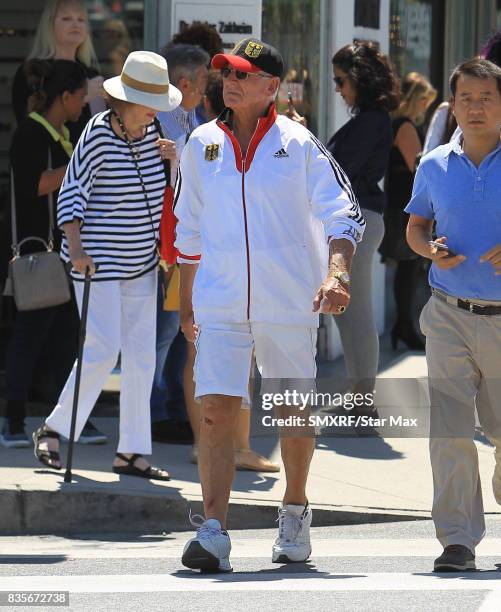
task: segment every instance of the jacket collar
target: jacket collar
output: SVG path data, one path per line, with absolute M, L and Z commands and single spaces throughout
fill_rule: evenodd
M 245 171 L 249 170 L 257 148 L 259 144 L 266 134 L 275 123 L 277 115 L 275 104 L 271 103 L 263 116 L 259 118 L 254 134 L 249 144 L 245 159 L 242 156 L 241 148 L 233 133 L 233 111 L 229 108 L 225 108 L 216 121 L 216 123 L 228 136 L 233 146 L 235 157 L 236 166 L 238 171 L 242 172 L 245 164 Z

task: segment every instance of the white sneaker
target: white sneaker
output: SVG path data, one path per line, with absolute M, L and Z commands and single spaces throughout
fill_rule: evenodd
M 222 530 L 220 522 L 216 519 L 211 519 L 205 520 L 201 515 L 195 515 L 189 519 L 193 525 L 198 527 L 196 536 L 188 541 L 185 546 L 183 551 L 182 560 L 183 565 L 191 569 L 199 569 L 203 572 L 232 572 L 232 567 L 229 560 L 229 556 L 231 549 L 231 543 L 229 535 L 226 530 Z M 194 519 L 197 517 L 202 520 L 199 524 Z
M 312 520 L 312 512 L 308 504 L 304 506 L 290 504 L 279 508 L 279 534 L 273 546 L 272 553 L 272 562 L 277 563 L 302 562 L 306 561 L 311 553 L 310 528 Z

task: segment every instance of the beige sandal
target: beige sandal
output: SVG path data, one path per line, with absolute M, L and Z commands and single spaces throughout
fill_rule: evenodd
M 280 466 L 277 464 L 270 461 L 269 459 L 250 449 L 239 449 L 235 451 L 235 464 L 237 470 L 241 470 L 275 473 L 280 471 Z

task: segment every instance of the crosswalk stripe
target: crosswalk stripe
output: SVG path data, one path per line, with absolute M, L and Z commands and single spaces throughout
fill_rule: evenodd
M 45 555 L 54 556 L 66 556 L 75 559 L 115 559 L 144 558 L 159 559 L 180 558 L 185 541 L 191 537 L 191 533 L 187 533 L 179 537 L 149 544 L 143 542 L 113 543 L 112 547 L 102 543 L 91 542 L 75 544 L 59 539 L 52 541 L 23 542 L 22 557 L 26 560 L 30 555 L 35 559 Z M 379 557 L 389 558 L 396 557 L 428 557 L 433 558 L 439 555 L 442 550 L 439 544 L 434 538 L 402 539 L 350 539 L 346 538 L 316 539 L 312 532 L 312 558 Z M 258 540 L 238 538 L 232 538 L 231 558 L 267 558 L 271 557 L 272 535 L 269 540 Z M 497 557 L 501 560 L 501 538 L 487 538 L 481 542 L 476 551 L 478 557 L 484 556 Z M 9 542 L 2 542 L 2 556 L 19 556 L 20 545 L 13 539 Z
M 500 596 L 499 591 L 495 590 L 487 594 L 481 605 L 477 608 L 477 612 L 499 612 L 500 608 Z
M 212 591 L 216 592 L 239 591 L 436 591 L 493 591 L 492 601 L 497 598 L 499 610 L 499 599 L 501 595 L 501 581 L 490 573 L 465 575 L 447 575 L 447 579 L 432 574 L 392 573 L 365 573 L 361 574 L 320 572 L 321 576 L 315 578 L 315 572 L 294 574 L 273 572 L 257 575 L 252 572 L 201 576 L 198 572 L 179 575 L 163 574 L 151 574 L 39 576 L 0 576 L 0 591 L 68 591 L 72 593 L 102 593 L 119 592 L 123 593 L 189 591 Z

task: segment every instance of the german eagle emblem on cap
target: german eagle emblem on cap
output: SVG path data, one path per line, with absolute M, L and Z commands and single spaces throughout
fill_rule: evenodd
M 205 160 L 208 161 L 213 161 L 217 159 L 219 150 L 219 144 L 210 144 L 205 147 Z
M 244 51 L 244 52 L 247 56 L 251 58 L 258 58 L 263 48 L 263 45 L 261 45 L 255 42 L 249 42 L 246 47 Z

